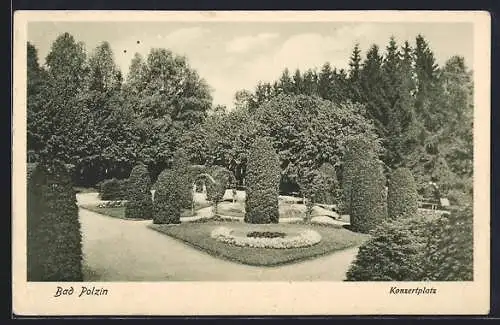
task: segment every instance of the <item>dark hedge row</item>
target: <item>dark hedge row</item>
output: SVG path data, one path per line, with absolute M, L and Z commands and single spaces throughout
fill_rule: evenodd
M 246 212 L 244 219 L 247 223 L 263 224 L 268 223 L 278 223 L 279 219 L 278 200 L 280 176 L 280 169 L 278 156 L 269 140 L 264 138 L 258 138 L 252 145 L 249 152 L 249 159 L 247 165 L 246 177 L 247 195 L 245 204 Z
M 126 205 L 125 214 L 125 218 L 144 219 L 152 219 L 152 197 L 150 189 L 151 187 L 151 182 L 147 167 L 143 164 L 137 164 L 132 170 L 128 182 L 127 199 L 128 201 Z
M 65 165 L 56 163 L 40 163 L 31 170 L 28 178 L 27 209 L 27 281 L 82 281 L 82 251 L 80 225 L 75 193 L 69 172 Z

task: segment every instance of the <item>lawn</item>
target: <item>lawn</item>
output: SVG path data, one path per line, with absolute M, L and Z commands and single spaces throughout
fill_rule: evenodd
M 125 207 L 115 207 L 103 208 L 99 207 L 95 204 L 91 205 L 82 205 L 81 207 L 88 210 L 101 214 L 112 217 L 121 219 L 132 220 L 145 220 L 143 219 L 133 219 L 125 217 Z M 195 202 L 195 212 L 200 209 L 211 206 L 210 202 Z M 181 214 L 181 217 L 189 217 L 193 216 L 191 209 L 184 209 Z
M 166 235 L 170 236 L 196 248 L 206 252 L 216 257 L 237 262 L 244 264 L 260 266 L 273 266 L 292 263 L 328 254 L 351 247 L 361 245 L 368 237 L 368 235 L 353 232 L 341 227 L 298 224 L 282 224 L 256 225 L 234 222 L 221 222 L 211 221 L 204 223 L 192 223 L 176 225 L 149 225 L 149 227 Z M 302 248 L 280 249 L 239 247 L 220 242 L 210 237 L 210 232 L 221 224 L 238 232 L 248 232 L 256 230 L 279 231 L 290 233 L 300 232 L 301 230 L 310 229 L 317 231 L 322 237 L 321 242 L 313 246 Z

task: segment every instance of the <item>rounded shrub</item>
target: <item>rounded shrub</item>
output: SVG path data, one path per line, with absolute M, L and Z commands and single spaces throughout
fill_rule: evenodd
M 387 217 L 387 204 L 385 190 L 385 178 L 383 174 L 382 167 L 379 161 L 374 159 L 369 160 L 363 159 L 357 161 L 357 171 L 352 180 L 350 192 L 351 197 L 350 218 L 351 227 L 355 231 L 366 233 L 373 229 Z
M 128 181 L 127 200 L 125 211 L 125 218 L 148 219 L 152 218 L 152 199 L 150 190 L 151 186 L 151 182 L 147 167 L 143 164 L 137 164 L 132 170 Z
M 443 215 L 434 219 L 419 215 L 409 218 L 388 219 L 373 231 L 371 239 L 361 246 L 356 258 L 347 273 L 347 281 L 473 281 L 473 217 L 471 208 L 467 207 L 462 210 Z
M 421 281 L 425 265 L 423 258 L 426 242 L 424 234 L 424 219 L 408 218 L 401 219 L 387 220 L 381 223 L 372 233 L 372 237 L 360 247 L 357 255 L 350 267 L 346 275 L 346 281 Z
M 417 213 L 418 205 L 418 196 L 416 183 L 409 169 L 405 168 L 398 168 L 392 172 L 389 179 L 387 203 L 388 207 L 388 214 L 390 218 L 413 216 Z
M 179 177 L 175 170 L 163 170 L 160 174 L 156 183 L 155 199 L 153 205 L 153 223 L 158 224 L 179 224 L 182 210 L 181 199 L 182 193 L 178 182 L 182 181 L 182 177 Z
M 279 193 L 280 173 L 279 160 L 278 156 L 269 140 L 265 138 L 257 138 L 249 150 L 249 158 L 247 163 L 246 176 L 246 182 L 247 192 L 245 208 L 246 212 L 244 220 L 248 223 L 262 224 L 269 223 L 279 223 L 278 197 Z
M 123 200 L 126 198 L 127 188 L 126 184 L 127 180 L 121 180 L 113 178 L 112 179 L 104 180 L 101 184 L 99 193 L 101 200 L 108 200 L 112 201 L 117 200 Z
M 376 159 L 378 144 L 365 138 L 361 135 L 354 136 L 347 140 L 345 144 L 345 150 L 342 161 L 342 192 L 340 205 L 339 207 L 342 213 L 347 214 L 351 214 L 351 198 L 352 200 L 351 191 L 353 181 L 359 169 L 359 165 L 358 161 L 363 160 L 371 160 Z
M 73 188 L 69 171 L 64 164 L 53 162 L 39 163 L 32 167 L 28 175 L 27 212 L 27 281 L 82 281 L 82 251 L 80 225 L 76 200 L 76 194 Z

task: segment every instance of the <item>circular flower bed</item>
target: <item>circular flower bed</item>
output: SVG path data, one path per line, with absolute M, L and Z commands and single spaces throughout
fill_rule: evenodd
M 214 229 L 211 233 L 211 238 L 229 244 L 236 246 L 258 248 L 271 248 L 284 249 L 291 248 L 308 247 L 316 244 L 321 241 L 321 235 L 315 231 L 311 230 L 307 230 L 301 231 L 298 235 L 287 237 L 286 235 L 283 237 L 266 237 L 248 236 L 250 233 L 245 237 L 235 235 L 233 230 L 222 226 Z M 267 232 L 257 232 L 262 234 Z

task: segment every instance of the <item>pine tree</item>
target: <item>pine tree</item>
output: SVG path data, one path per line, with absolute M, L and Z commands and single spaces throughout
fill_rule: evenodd
M 359 79 L 359 75 L 361 67 L 361 62 L 362 60 L 361 55 L 361 51 L 359 47 L 359 43 L 356 43 L 353 50 L 352 54 L 350 58 L 349 67 L 350 67 L 349 74 L 349 79 L 352 81 L 356 81 Z
M 284 94 L 292 94 L 293 92 L 294 87 L 292 79 L 290 76 L 288 68 L 285 68 L 280 78 L 278 83 L 279 87 Z
M 375 44 L 370 47 L 359 75 L 359 81 L 360 85 L 362 102 L 366 107 L 366 114 L 368 118 L 372 120 L 377 130 L 378 135 L 381 139 L 385 139 L 389 117 L 389 103 L 385 94 L 386 82 L 385 77 L 382 71 L 382 65 L 383 59 L 379 52 L 379 47 Z
M 330 95 L 331 95 L 330 91 L 332 83 L 333 83 L 333 72 L 330 64 L 328 62 L 323 65 L 323 66 L 319 74 L 318 83 L 318 92 L 320 97 L 324 99 L 331 99 Z
M 301 94 L 303 94 L 304 91 L 303 86 L 303 82 L 301 73 L 299 69 L 296 69 L 296 70 L 293 77 L 293 81 L 294 93 L 298 95 Z

